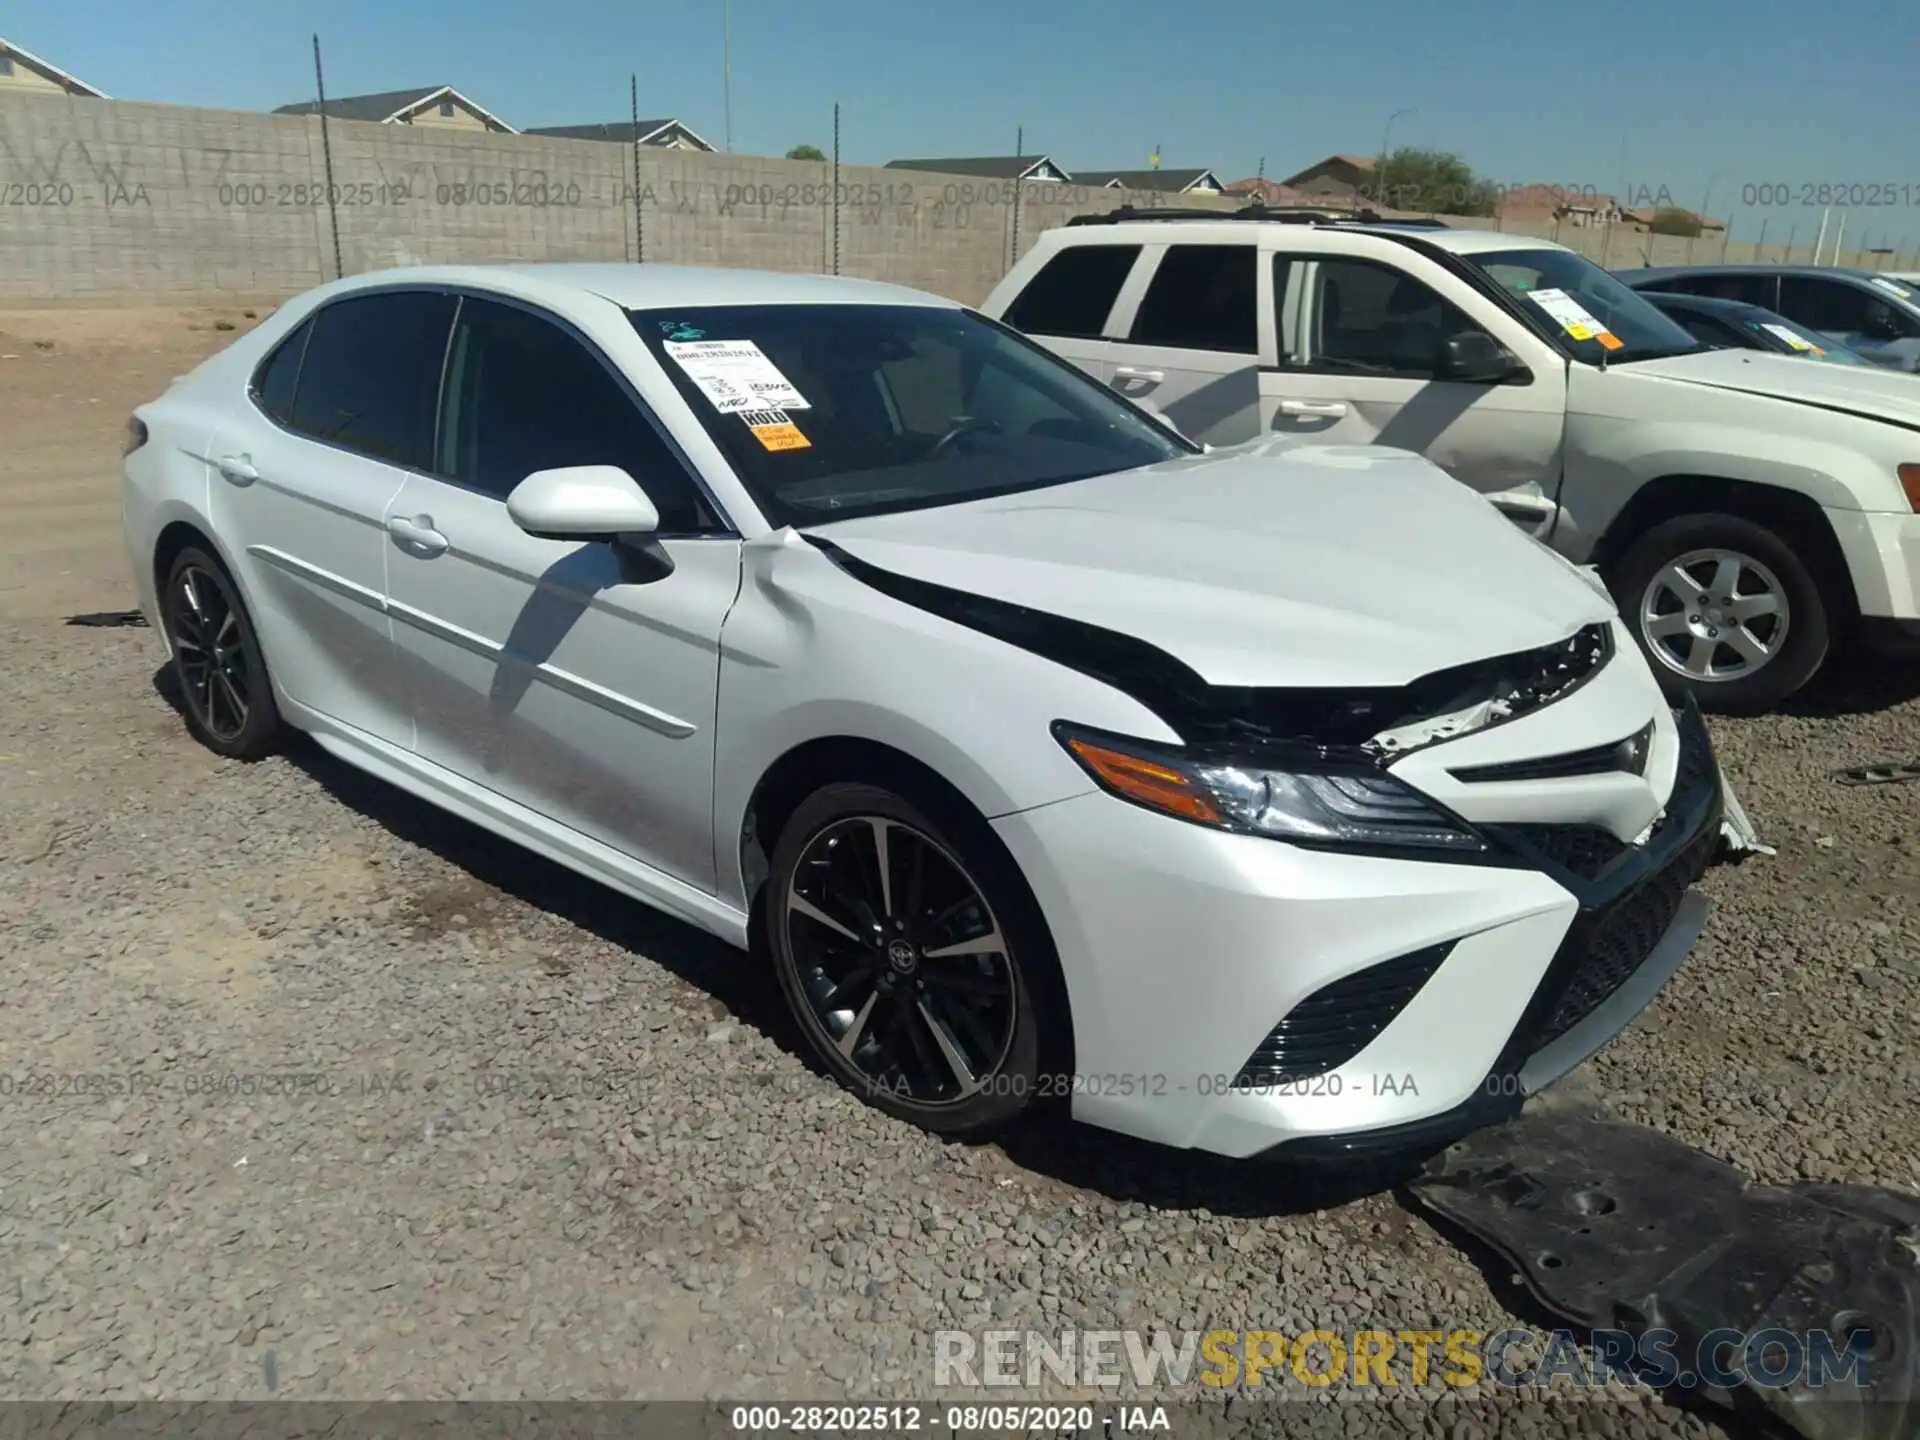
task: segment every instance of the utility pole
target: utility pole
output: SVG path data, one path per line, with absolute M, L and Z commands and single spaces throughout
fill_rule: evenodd
M 1387 164 L 1390 153 L 1390 139 L 1393 126 L 1399 118 L 1417 113 L 1411 109 L 1401 109 L 1392 113 L 1386 122 L 1375 182 L 1375 203 L 1384 206 L 1386 203 L 1384 190 Z

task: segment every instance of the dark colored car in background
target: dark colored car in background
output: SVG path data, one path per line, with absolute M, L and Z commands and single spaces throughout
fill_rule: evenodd
M 1902 370 L 1920 370 L 1920 289 L 1873 271 L 1852 268 L 1747 264 L 1652 267 L 1617 272 L 1619 279 L 1636 290 L 1676 293 L 1739 301 L 1781 314 L 1799 325 L 1847 346 L 1875 363 Z
M 1843 365 L 1876 368 L 1882 367 L 1836 340 L 1803 327 L 1774 312 L 1739 301 L 1653 291 L 1641 291 L 1646 299 L 1703 343 L 1715 348 L 1740 348 L 1787 354 Z

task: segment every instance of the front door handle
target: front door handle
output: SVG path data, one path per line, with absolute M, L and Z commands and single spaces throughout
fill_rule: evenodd
M 396 540 L 416 553 L 428 556 L 444 553 L 451 546 L 448 538 L 434 527 L 431 516 L 425 514 L 413 517 L 394 516 L 387 521 L 387 530 Z
M 1348 413 L 1347 403 L 1336 401 L 1325 402 L 1291 399 L 1284 399 L 1279 402 L 1279 412 L 1286 415 L 1328 418 L 1342 418 Z
M 223 456 L 216 461 L 216 467 L 223 477 L 236 484 L 246 484 L 260 479 L 259 473 L 252 463 L 249 455 Z
M 1164 372 L 1157 369 L 1149 369 L 1126 366 L 1117 366 L 1114 372 L 1116 388 L 1124 390 L 1148 390 L 1162 383 L 1164 379 Z

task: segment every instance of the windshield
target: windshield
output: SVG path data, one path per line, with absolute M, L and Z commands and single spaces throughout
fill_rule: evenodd
M 1575 253 L 1556 249 L 1503 251 L 1464 256 L 1531 309 L 1560 347 L 1573 358 L 1592 364 L 1630 362 L 1699 351 L 1706 348 L 1681 326 L 1611 274 Z
M 786 305 L 663 309 L 629 313 L 634 325 L 772 524 L 803 526 L 876 513 L 950 504 L 1145 466 L 1196 451 L 1087 376 L 1023 338 L 966 310 L 926 306 Z
M 1738 323 L 1758 336 L 1772 348 L 1831 363 L 1871 367 L 1873 363 L 1846 347 L 1825 336 L 1820 335 L 1781 316 L 1762 311 L 1740 315 Z

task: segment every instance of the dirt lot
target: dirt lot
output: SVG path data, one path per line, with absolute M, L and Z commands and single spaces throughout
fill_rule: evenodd
M 156 680 L 160 650 L 149 631 L 68 625 L 66 619 L 131 604 L 117 526 L 117 447 L 127 411 L 249 321 L 235 312 L 0 314 L 0 1071 L 0 1252 L 19 1303 L 0 1307 L 0 1398 L 367 1398 L 926 1396 L 932 1331 L 944 1328 L 1500 1328 L 1517 1323 L 1505 1285 L 1385 1195 L 1327 1204 L 1265 1168 L 1214 1165 L 1070 1128 L 976 1149 L 942 1146 L 845 1098 L 803 1062 L 770 980 L 745 959 L 303 749 L 255 766 L 222 765 L 188 739 Z M 1810 1176 L 1920 1189 L 1920 785 L 1844 789 L 1826 777 L 1835 765 L 1920 758 L 1920 673 L 1880 664 L 1853 667 L 1779 717 L 1714 725 L 1725 765 L 1776 856 L 1709 875 L 1718 913 L 1691 961 L 1631 1032 L 1567 1085 L 1774 1181 Z M 1720 1434 L 1713 1422 L 1643 1395 L 1584 1401 L 1555 1421 L 1494 1395 L 1367 1401 L 1367 1434 Z M 1356 1433 L 1328 1390 L 1287 1412 L 1289 1433 Z M 99 1076 L 59 1094 L 25 1094 L 35 1076 Z

